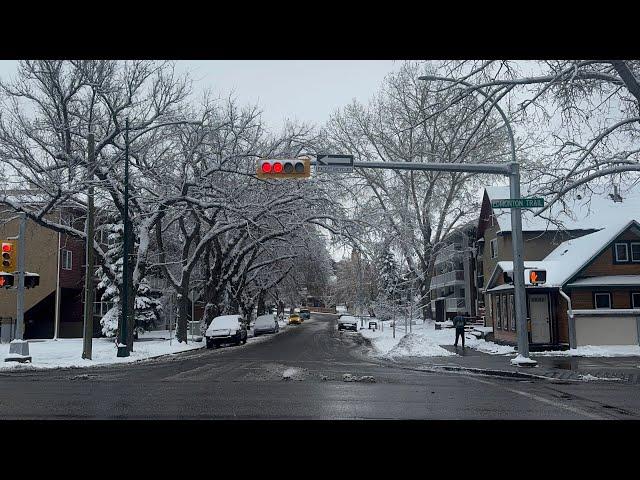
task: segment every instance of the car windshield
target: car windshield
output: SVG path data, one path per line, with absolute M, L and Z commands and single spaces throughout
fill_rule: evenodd
M 357 322 L 358 320 L 356 317 L 347 315 L 343 315 L 339 320 L 341 322 Z

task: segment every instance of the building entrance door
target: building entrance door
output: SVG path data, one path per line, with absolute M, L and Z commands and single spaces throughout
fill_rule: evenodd
M 531 321 L 531 339 L 532 343 L 550 343 L 550 325 L 549 302 L 548 294 L 528 294 L 529 306 L 529 310 Z

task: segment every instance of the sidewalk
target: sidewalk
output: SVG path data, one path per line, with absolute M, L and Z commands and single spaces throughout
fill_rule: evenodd
M 560 380 L 583 381 L 613 381 L 640 384 L 640 357 L 617 357 L 613 358 L 532 356 L 539 364 L 535 367 L 517 367 L 510 364 L 513 355 L 490 355 L 468 347 L 463 350 L 461 346 L 442 345 L 441 347 L 455 355 L 443 357 L 405 357 L 401 359 L 395 359 L 394 363 L 408 368 L 440 368 L 457 371 L 464 370 L 487 374 L 520 377 L 544 377 Z

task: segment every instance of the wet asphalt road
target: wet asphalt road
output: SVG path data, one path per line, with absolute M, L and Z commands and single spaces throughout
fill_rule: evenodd
M 208 350 L 204 349 L 136 364 L 78 369 L 0 373 L 0 419 L 416 419 L 640 419 L 640 387 L 636 385 L 595 382 L 579 383 L 521 380 L 446 372 L 426 372 L 403 369 L 366 356 L 367 347 L 356 332 L 336 332 L 336 315 L 314 315 L 300 326 L 289 326 L 278 335 L 260 337 L 243 346 Z M 344 382 L 343 374 L 374 377 L 375 382 Z

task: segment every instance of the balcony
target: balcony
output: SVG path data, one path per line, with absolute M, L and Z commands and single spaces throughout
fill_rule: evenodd
M 460 285 L 464 285 L 464 270 L 455 270 L 453 271 L 434 276 L 431 280 L 430 289 L 433 289 L 447 286 Z
M 465 298 L 447 298 L 446 301 L 445 308 L 447 312 L 465 312 Z
M 464 251 L 462 249 L 462 245 L 458 243 L 453 243 L 442 249 L 437 255 L 435 261 L 435 265 L 437 265 L 450 260 L 457 256 L 461 256 Z

